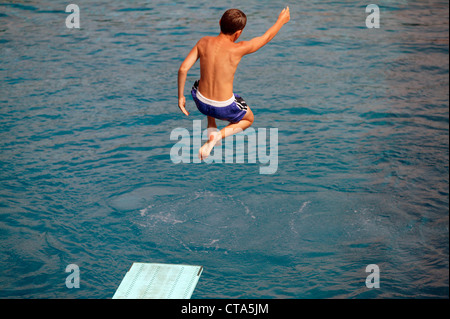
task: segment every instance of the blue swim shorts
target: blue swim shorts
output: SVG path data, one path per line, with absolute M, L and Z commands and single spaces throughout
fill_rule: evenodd
M 243 98 L 235 94 L 234 93 L 233 97 L 226 101 L 216 101 L 206 98 L 198 91 L 198 87 L 199 81 L 197 80 L 194 84 L 191 91 L 192 96 L 196 104 L 199 111 L 205 115 L 213 117 L 222 120 L 228 121 L 232 123 L 236 123 L 240 121 L 245 116 L 248 107 L 246 103 Z

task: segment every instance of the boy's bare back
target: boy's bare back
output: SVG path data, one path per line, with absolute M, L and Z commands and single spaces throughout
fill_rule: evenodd
M 197 44 L 198 55 L 200 60 L 200 75 L 199 90 L 207 98 L 218 101 L 222 101 L 230 99 L 233 95 L 233 85 L 234 75 L 238 65 L 242 57 L 242 50 L 239 50 L 240 45 L 233 42 L 226 36 L 220 35 L 216 37 L 203 37 Z

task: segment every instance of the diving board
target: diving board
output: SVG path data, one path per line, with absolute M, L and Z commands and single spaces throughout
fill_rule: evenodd
M 203 269 L 203 266 L 182 265 L 151 263 L 133 263 L 130 269 L 129 269 L 115 293 L 112 299 L 189 299 L 193 293 Z

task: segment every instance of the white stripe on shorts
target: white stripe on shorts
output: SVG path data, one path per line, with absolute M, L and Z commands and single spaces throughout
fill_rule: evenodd
M 235 97 L 233 93 L 233 95 L 231 98 L 225 101 L 217 101 L 209 99 L 205 97 L 200 93 L 198 89 L 197 90 L 196 94 L 198 99 L 202 102 L 209 105 L 217 107 L 224 107 L 228 106 L 234 102 L 235 101 Z

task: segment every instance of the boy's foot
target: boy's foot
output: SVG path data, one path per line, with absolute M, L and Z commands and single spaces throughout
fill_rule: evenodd
M 207 142 L 200 148 L 198 157 L 202 160 L 206 159 L 210 154 L 213 148 L 216 144 L 218 142 L 221 140 L 221 135 L 220 131 L 218 132 L 212 132 L 209 136 L 209 141 Z
M 208 127 L 207 130 L 208 141 L 210 139 L 212 134 L 217 133 L 221 132 L 219 131 L 217 127 Z M 220 140 L 214 145 L 221 145 L 221 140 Z

